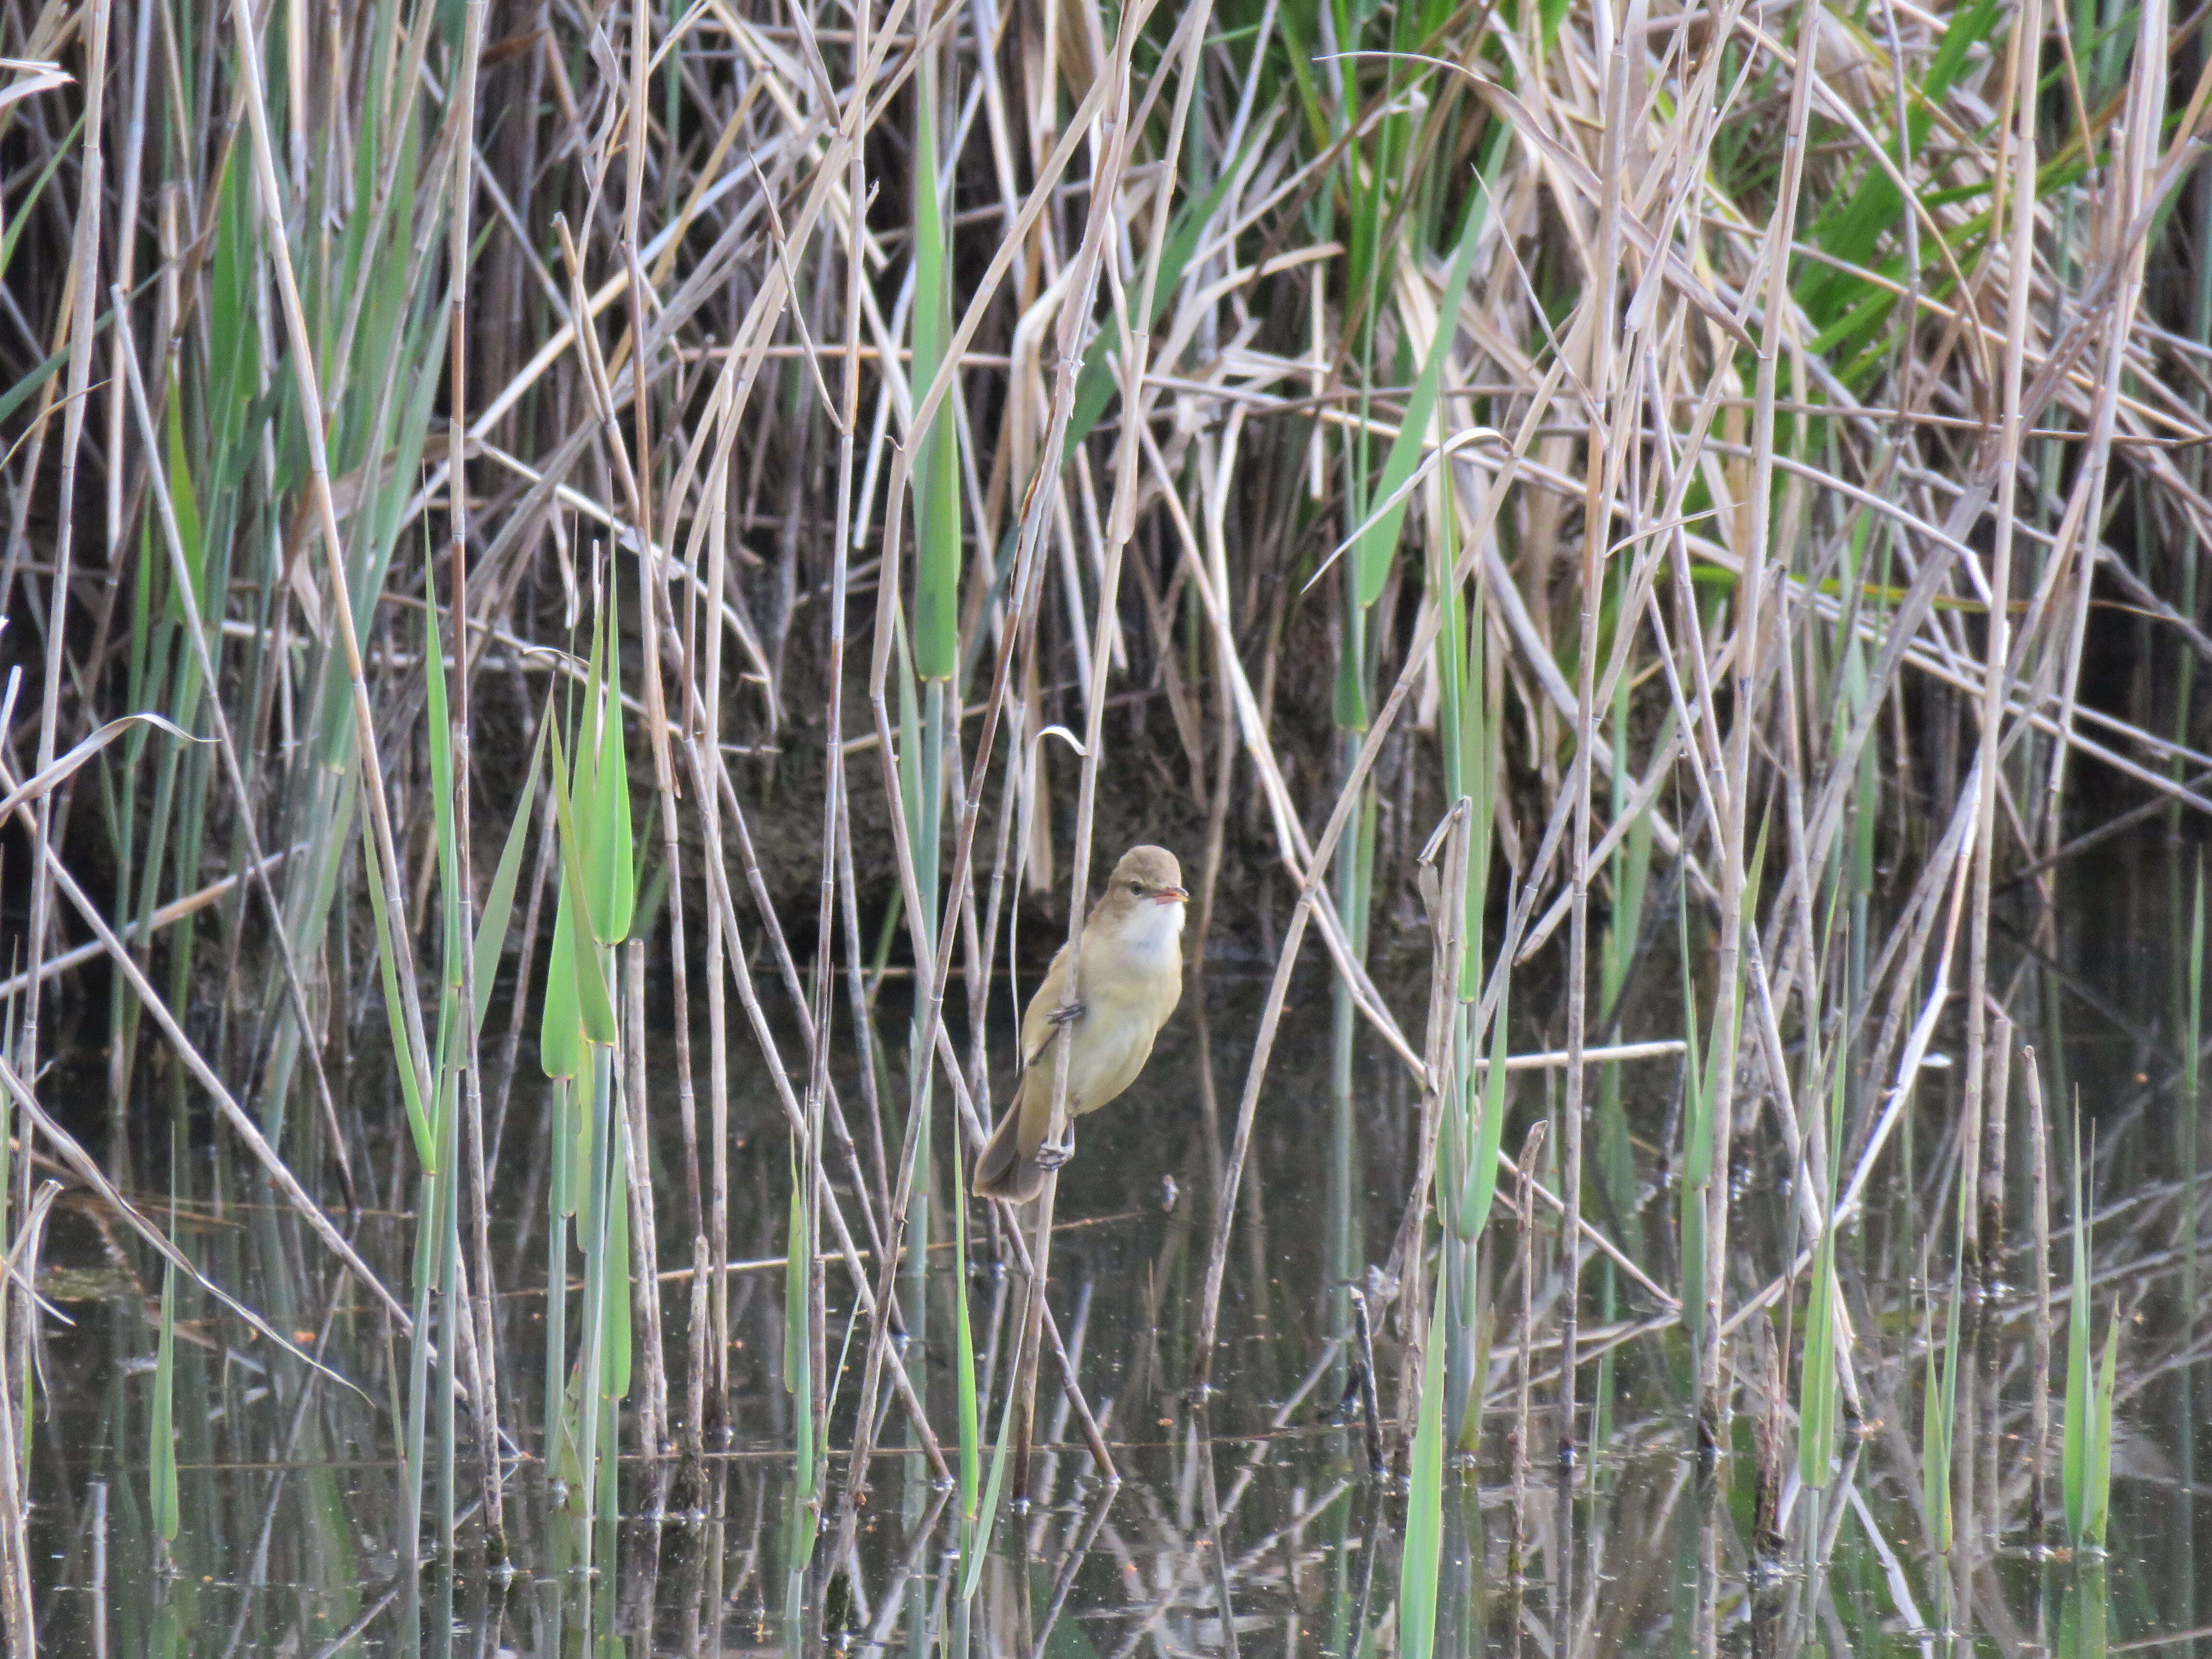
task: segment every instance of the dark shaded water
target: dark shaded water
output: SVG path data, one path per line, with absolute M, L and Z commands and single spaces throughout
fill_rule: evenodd
M 730 1446 L 696 1468 L 626 1460 L 617 1527 L 592 1540 L 595 1570 L 573 1569 L 581 1534 L 538 1462 L 544 1298 L 524 1290 L 501 1299 L 509 1570 L 485 1561 L 477 1463 L 463 1455 L 459 1561 L 402 1572 L 396 1536 L 404 1346 L 240 1161 L 204 1145 L 176 1168 L 179 1203 L 143 1174 L 137 1192 L 209 1273 L 322 1355 L 351 1387 L 314 1376 L 193 1294 L 180 1298 L 177 1393 L 184 1529 L 166 1553 L 149 1535 L 146 1441 L 160 1283 L 142 1249 L 87 1194 L 63 1197 L 46 1244 L 44 1411 L 33 1428 L 42 1645 L 57 1654 L 744 1653 L 867 1650 L 1001 1654 L 1337 1654 L 1397 1650 L 1404 1483 L 1369 1476 L 1332 1260 L 1382 1263 L 1399 1228 L 1413 1168 L 1418 1096 L 1381 1054 L 1363 1059 L 1352 1104 L 1361 1154 L 1353 1204 L 1331 1206 L 1328 988 L 1304 980 L 1275 1055 L 1228 1267 L 1215 1398 L 1202 1410 L 1186 1401 L 1215 1181 L 1200 1060 L 1210 1048 L 1224 1145 L 1257 1018 L 1258 984 L 1218 973 L 1201 1022 L 1187 1006 L 1136 1090 L 1085 1132 L 1062 1189 L 1054 1302 L 1121 1479 L 1103 1482 L 1057 1394 L 1041 1400 L 1040 1503 L 1000 1522 L 974 1599 L 963 1607 L 953 1507 L 917 1455 L 886 1451 L 860 1513 L 854 1571 L 793 1496 L 791 1409 L 781 1374 L 787 1141 L 772 1097 L 748 1090 L 734 1117 L 732 1255 L 752 1266 L 734 1276 Z M 1556 1467 L 1559 1229 L 1540 1205 L 1528 1284 L 1507 1188 L 1484 1247 L 1491 1310 L 1480 1445 L 1448 1468 L 1438 1648 L 1443 1653 L 2105 1651 L 2193 1651 L 2185 1633 L 2212 1620 L 2194 1480 L 2211 1327 L 2182 1218 L 2171 872 L 2155 862 L 2096 879 L 2054 966 L 2016 950 L 2007 994 L 2057 1103 L 2075 1094 L 2095 1121 L 2095 1324 L 2123 1317 L 2111 1554 L 2092 1560 L 2041 1547 L 2032 1524 L 2030 1226 L 2021 1066 L 2014 1069 L 2001 1283 L 1969 1297 L 1954 1431 L 1953 1548 L 1932 1551 L 1922 1505 L 1926 1343 L 1948 1304 L 1960 1067 L 1925 1073 L 1839 1261 L 1864 1415 L 1826 1489 L 1796 1480 L 1793 1298 L 1736 1328 L 1727 1353 L 1739 1381 L 1728 1457 L 1701 1462 L 1689 1406 L 1690 1342 L 1665 1305 L 1599 1259 L 1583 1267 L 1583 1459 L 1563 1499 Z M 1662 1287 L 1680 1283 L 1666 1161 L 1680 1065 L 1664 1058 L 1622 1068 L 1641 1207 L 1601 1219 Z M 494 1255 L 507 1283 L 543 1286 L 545 1152 L 535 1078 L 518 1079 L 497 1185 L 508 1214 Z M 1731 1305 L 1787 1267 L 1788 1168 L 1764 1114 L 1743 1130 Z M 388 1283 L 405 1283 L 412 1226 L 396 1212 L 408 1149 L 387 1146 L 358 1243 Z M 1018 1295 L 997 1272 L 980 1205 L 970 1299 L 987 1380 L 1000 1382 Z M 921 1353 L 939 1433 L 954 1421 L 950 1251 L 938 1250 Z M 1508 1149 L 1554 1102 L 1556 1073 L 1516 1073 Z M 682 1399 L 688 1285 L 672 1278 L 662 1296 L 674 1396 Z M 1382 1411 L 1395 1414 L 1401 1360 L 1396 1309 L 1377 1308 Z M 1626 1035 L 1671 1034 L 1669 985 L 1631 1014 Z M 850 1443 L 858 1352 L 840 1387 L 832 1444 Z M 828 1273 L 834 1341 L 851 1307 L 842 1266 Z M 664 1205 L 682 1204 L 673 1129 L 665 1131 Z M 2057 1399 L 2045 1508 L 2059 1510 Z M 1532 1416 L 1520 1415 L 1526 1301 Z M 2051 1388 L 2063 1392 L 2066 1343 L 2062 1303 Z M 1936 1046 L 1959 1052 L 1957 998 Z

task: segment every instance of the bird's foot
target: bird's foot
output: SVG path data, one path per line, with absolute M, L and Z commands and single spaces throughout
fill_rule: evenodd
M 1068 1163 L 1073 1155 L 1074 1148 L 1072 1135 L 1066 1143 L 1062 1145 L 1047 1145 L 1040 1147 L 1034 1160 L 1038 1168 L 1048 1171 L 1058 1170 Z
M 1086 1012 L 1085 1006 L 1079 1001 L 1063 1004 L 1054 1009 L 1048 1018 L 1050 1024 L 1056 1027 L 1067 1025 L 1083 1018 Z

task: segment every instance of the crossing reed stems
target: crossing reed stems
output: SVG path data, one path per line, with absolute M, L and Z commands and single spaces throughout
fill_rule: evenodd
M 1522 1324 L 1557 1317 L 1558 1449 L 1578 1455 L 1648 1376 L 1684 1385 L 1713 1459 L 1728 1456 L 1744 1322 L 1779 1303 L 1799 1367 L 1799 1479 L 1849 1486 L 1862 1331 L 1852 1224 L 1896 1173 L 1918 1182 L 1931 1145 L 1956 1146 L 1964 1248 L 1985 1297 L 2002 1281 L 2008 1030 L 2060 1066 L 2069 1014 L 2030 1005 L 2014 941 L 2061 962 L 2057 915 L 2081 854 L 2203 807 L 2203 757 L 2165 693 L 2212 652 L 2197 615 L 2205 322 L 2148 277 L 2194 256 L 2201 227 L 2172 202 L 2197 167 L 2212 80 L 2172 74 L 2189 48 L 2163 0 L 2103 33 L 2067 11 L 1972 1 L 1844 20 L 1822 0 L 1781 17 L 1616 7 L 0 6 L 9 826 L 27 899 L 6 1055 L 31 1088 L 65 1051 L 81 968 L 112 963 L 107 1182 L 208 1103 L 255 1178 L 391 1322 L 362 1383 L 401 1401 L 377 1455 L 398 1455 L 401 1557 L 532 1534 L 514 1523 L 518 1436 L 568 1508 L 574 1565 L 596 1556 L 624 1454 L 679 1449 L 688 1507 L 708 1452 L 769 1431 L 798 1453 L 794 1540 L 841 1510 L 797 1599 L 866 1586 L 860 1513 L 880 1437 L 960 1499 L 959 1589 L 981 1608 L 995 1499 L 1048 1500 L 1058 1452 L 1035 1449 L 1062 1409 L 1110 1480 L 1112 1412 L 1049 1302 L 1057 1230 L 1114 1172 L 1081 1159 L 1018 1231 L 993 1218 L 1018 1313 L 981 1363 L 963 1276 L 984 1251 L 965 1207 L 945 1227 L 1005 1056 L 993 1036 L 1030 981 L 1031 909 L 1080 936 L 1097 853 L 1170 842 L 1199 873 L 1200 1048 L 1243 1064 L 1236 1113 L 1193 1153 L 1210 1175 L 1205 1254 L 1155 1351 L 1221 1425 L 1272 1363 L 1239 1345 L 1310 1291 L 1347 1338 L 1362 1289 L 1421 1452 L 1480 1452 L 1492 1293 L 1510 1310 L 1515 1255 L 1491 1215 L 1501 1171 L 1561 1218 L 1556 1306 L 1532 1263 Z M 1299 1104 L 1288 1056 L 1330 1002 L 1324 1257 L 1311 1284 L 1275 1283 L 1284 1188 L 1267 1137 Z M 166 1381 L 151 1490 L 203 1437 L 196 1278 L 140 1334 Z M 1544 1170 L 1501 1152 L 1519 1068 L 1558 1079 L 1557 1158 Z M 681 1405 L 655 1297 L 660 1226 L 692 1264 Z M 0 1244 L 25 1237 L 33 1104 L 8 1095 Z M 0 1331 L 15 1421 L 38 1423 L 33 1304 Z M 2197 1091 L 2200 943 L 2176 963 L 2180 1095 Z M 507 1050 L 534 1027 L 546 1085 L 488 1060 L 483 1021 L 508 1000 Z M 2136 629 L 2148 696 L 2124 704 L 2106 684 L 2107 629 Z M 735 1291 L 749 1230 L 787 1239 L 786 1280 Z M 1449 818 L 1423 941 L 1410 885 L 1426 827 Z M 911 974 L 902 1084 L 870 1021 Z M 1224 1548 L 1206 1593 L 1235 1641 L 1247 1594 Z M 1395 1242 L 1369 1236 L 1370 1177 L 1408 1191 Z M 1183 1026 L 1123 1109 L 1148 1133 Z M 1257 1014 L 1237 1006 L 1229 953 L 1273 958 Z M 2118 1350 L 2079 1344 L 2090 1435 Z M 1415 1646 L 1430 1590 L 1416 1559 L 1397 1628 Z M 163 1241 L 213 1281 L 229 1242 Z M 550 760 L 545 839 L 526 872 L 525 829 Z M 505 1297 L 544 1293 L 543 1359 Z M 2094 1444 L 2081 1449 L 2073 1529 L 2087 1538 Z M 2031 1168 L 2047 1304 L 2048 1171 Z M 1956 1103 L 1929 1085 L 1940 1053 L 1963 1062 Z M 1880 49 L 1835 62 L 1830 36 L 1861 30 Z M 2162 1144 L 2192 1170 L 2193 1117 Z

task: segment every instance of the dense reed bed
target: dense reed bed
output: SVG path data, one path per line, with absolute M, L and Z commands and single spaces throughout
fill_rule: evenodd
M 1212 1448 L 1334 1417 L 1334 1651 L 1464 1646 L 1484 1509 L 1510 1484 L 1510 1577 L 1547 1583 L 1547 1644 L 1607 1645 L 1596 1513 L 1624 1429 L 1683 1454 L 1711 1522 L 1736 1468 L 1745 1560 L 1824 1572 L 1868 1443 L 1906 1433 L 1928 1559 L 2106 1540 L 2117 1398 L 2143 1384 L 2103 1273 L 2112 1240 L 2185 1322 L 2166 1353 L 2191 1479 L 2203 878 L 2171 860 L 2142 1079 L 2171 1109 L 2097 1142 L 2079 1118 L 2066 1020 L 2073 873 L 2212 809 L 2197 707 L 2212 360 L 2212 204 L 2203 19 L 2145 4 L 1334 0 L 834 5 L 528 0 L 0 0 L 0 413 L 6 928 L 0 1580 L 12 1650 L 33 1650 L 40 1445 L 61 1460 L 38 1271 L 53 1215 L 96 1227 L 131 1288 L 106 1304 L 106 1364 L 144 1371 L 100 1424 L 149 1560 L 179 1571 L 224 1462 L 295 1468 L 313 1552 L 426 1565 L 607 1576 L 550 1639 L 610 1631 L 625 1527 L 722 1531 L 749 1501 L 763 1613 L 788 1646 L 871 1638 L 976 1653 L 1046 1644 L 1150 1419 L 1190 1440 L 1150 1640 L 1182 1596 L 1213 1608 L 1161 1651 L 1237 1647 L 1248 1556 Z M 1171 845 L 1193 893 L 1180 1097 L 1016 1212 L 964 1194 L 1010 1070 L 1006 1023 L 1124 844 Z M 1098 1360 L 1066 1194 L 1159 1188 L 1178 1252 L 1128 1332 L 1148 1393 Z M 1296 1283 L 1265 1255 L 1257 1159 L 1292 1094 L 1307 1132 Z M 351 1516 L 334 1459 L 374 1468 L 379 1519 Z M 732 1486 L 729 1459 L 773 1446 L 781 1476 Z M 2093 1231 L 2108 1185 L 2156 1191 Z M 1717 1591 L 1683 1626 L 1715 1640 Z

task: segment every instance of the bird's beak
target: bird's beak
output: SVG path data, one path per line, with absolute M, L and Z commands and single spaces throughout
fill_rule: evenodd
M 1190 896 L 1187 890 L 1180 886 L 1164 886 L 1155 890 L 1152 896 L 1156 902 L 1187 902 Z

